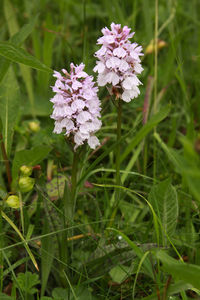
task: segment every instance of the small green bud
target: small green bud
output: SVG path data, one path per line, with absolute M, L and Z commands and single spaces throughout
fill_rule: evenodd
M 24 165 L 20 167 L 20 172 L 21 170 L 22 175 L 26 176 L 30 176 L 32 173 L 32 167 L 29 167 Z
M 40 129 L 40 124 L 39 123 L 35 121 L 31 121 L 30 123 L 29 121 L 29 127 L 32 132 L 38 132 Z
M 16 195 L 12 195 L 8 197 L 6 201 L 7 205 L 12 208 L 16 209 L 20 207 L 20 201 L 18 196 Z
M 24 193 L 31 191 L 33 188 L 35 183 L 35 179 L 27 176 L 22 176 L 21 178 L 20 176 L 19 183 L 19 187 L 21 192 Z

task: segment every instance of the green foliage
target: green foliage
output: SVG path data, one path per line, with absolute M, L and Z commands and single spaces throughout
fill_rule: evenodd
M 168 179 L 152 187 L 151 191 L 150 191 L 148 200 L 151 203 L 154 210 L 162 225 L 163 235 L 164 236 L 167 234 L 170 238 L 173 234 L 175 230 L 177 224 L 178 214 L 178 203 L 177 194 L 175 188 L 171 185 L 171 181 L 172 180 Z M 165 237 L 166 241 L 167 237 Z
M 37 288 L 35 286 L 40 282 L 38 274 L 36 274 L 29 272 L 25 272 L 27 273 L 19 273 L 17 277 L 17 281 L 21 290 L 26 293 L 31 295 L 36 293 L 37 292 Z
M 22 165 L 33 166 L 40 163 L 42 160 L 46 158 L 49 153 L 51 149 L 50 147 L 46 146 L 39 146 L 29 150 L 22 150 L 16 153 L 14 157 L 12 169 L 12 176 L 15 183 L 16 178 L 17 180 L 19 170 Z
M 159 251 L 156 253 L 156 257 L 163 263 L 163 269 L 174 277 L 176 281 L 181 280 L 192 285 L 195 288 L 200 289 L 200 283 L 199 279 L 200 275 L 200 266 L 195 265 L 181 262 L 176 260 L 168 255 L 163 251 Z
M 10 155 L 11 148 L 14 131 L 14 129 L 19 113 L 19 104 L 20 98 L 19 89 L 15 75 L 13 70 L 11 66 L 8 72 L 1 85 L 0 96 L 0 116 L 2 123 L 3 127 L 1 132 L 3 137 L 5 148 L 6 151 L 8 156 Z
M 157 16 L 154 0 L 109 0 L 95 1 L 63 0 L 57 1 L 1 0 L 0 6 L 0 132 L 3 138 L 0 143 L 0 300 L 49 300 L 140 299 L 184 299 L 199 298 L 200 256 L 199 230 L 200 226 L 199 206 L 200 200 L 200 140 L 199 69 L 200 29 L 199 18 L 200 4 L 199 0 L 185 1 L 158 1 Z M 52 104 L 49 100 L 53 97 L 51 87 L 55 81 L 51 70 L 69 69 L 70 62 L 86 64 L 86 71 L 92 76 L 96 58 L 93 53 L 100 47 L 96 43 L 103 27 L 109 27 L 113 21 L 132 28 L 135 33 L 134 40 L 143 46 L 145 55 L 141 59 L 144 70 L 139 79 L 142 83 L 139 97 L 129 103 L 123 103 L 122 122 L 122 138 L 116 143 L 116 103 L 109 95 L 106 88 L 98 88 L 102 109 L 102 128 L 98 133 L 102 146 L 93 152 L 83 146 L 79 156 L 76 208 L 73 223 L 71 217 L 71 182 L 73 150 L 67 137 L 53 134 L 53 120 L 49 117 L 52 111 Z M 30 187 L 24 194 L 20 188 L 20 168 L 24 165 L 33 168 L 29 179 Z M 116 202 L 115 167 L 115 149 L 121 144 L 120 161 L 121 180 L 118 186 L 120 197 Z M 158 64 L 156 67 L 153 43 L 156 36 L 165 46 L 158 49 Z M 14 209 L 6 204 L 6 200 L 17 196 L 18 202 Z M 12 185 L 8 184 L 8 174 L 11 169 Z M 158 35 L 154 30 L 158 16 Z M 153 52 L 148 54 L 146 50 L 150 44 Z M 8 158 L 2 154 L 4 147 Z M 33 131 L 30 124 L 37 124 Z M 149 116 L 144 121 L 144 112 Z M 34 274 L 35 268 L 40 271 Z M 186 262 L 180 261 L 181 256 Z
M 13 297 L 12 297 L 0 292 L 0 296 L 1 298 L 0 299 L 3 300 L 13 300 Z
M 7 42 L 0 42 L 0 55 L 4 57 L 9 60 L 13 61 L 14 62 L 23 64 L 35 69 L 42 71 L 48 72 L 52 72 L 52 70 L 46 66 L 37 59 L 31 55 L 23 49 L 11 43 Z

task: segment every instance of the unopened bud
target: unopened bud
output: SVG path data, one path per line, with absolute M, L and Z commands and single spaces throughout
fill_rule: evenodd
M 145 54 L 150 54 L 154 52 L 155 50 L 155 42 L 153 39 L 147 47 L 146 46 Z M 161 40 L 157 40 L 156 46 L 158 51 L 163 48 L 167 46 L 167 43 L 165 41 Z
M 24 193 L 31 191 L 33 188 L 35 183 L 35 179 L 27 176 L 22 176 L 21 178 L 20 176 L 19 183 L 19 187 L 21 192 Z
M 39 123 L 35 121 L 31 121 L 30 123 L 29 121 L 29 127 L 32 132 L 38 132 L 40 129 L 40 124 Z
M 12 195 L 8 197 L 6 201 L 7 205 L 12 208 L 16 209 L 20 207 L 20 201 L 18 196 L 16 195 Z
M 22 175 L 29 176 L 32 174 L 32 167 L 26 166 L 24 165 L 20 167 L 20 172 L 21 170 Z

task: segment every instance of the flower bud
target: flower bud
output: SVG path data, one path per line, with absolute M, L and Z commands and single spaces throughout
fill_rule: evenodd
M 40 129 L 40 124 L 39 123 L 35 121 L 31 121 L 30 123 L 29 121 L 29 127 L 32 132 L 38 132 Z
M 21 174 L 24 176 L 30 176 L 32 173 L 32 167 L 26 166 L 24 165 L 20 167 Z
M 150 54 L 154 52 L 155 50 L 155 42 L 153 39 L 148 46 L 146 48 L 145 54 Z M 165 41 L 161 40 L 158 39 L 156 45 L 158 51 L 163 48 L 167 46 L 167 43 Z
M 31 191 L 33 188 L 35 183 L 35 179 L 27 176 L 22 176 L 21 178 L 20 176 L 19 183 L 19 187 L 21 192 L 24 193 Z
M 12 195 L 8 197 L 6 201 L 7 205 L 12 208 L 16 209 L 20 207 L 20 201 L 18 196 L 16 195 Z

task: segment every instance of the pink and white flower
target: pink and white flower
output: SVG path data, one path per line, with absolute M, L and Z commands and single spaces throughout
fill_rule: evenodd
M 75 150 L 86 141 L 91 148 L 94 149 L 100 144 L 98 138 L 94 134 L 100 129 L 102 124 L 100 120 L 99 121 L 101 108 L 99 99 L 97 95 L 98 89 L 95 85 L 93 78 L 83 71 L 85 66 L 83 63 L 75 66 L 72 62 L 70 65 L 70 74 L 64 69 L 62 70 L 63 74 L 55 71 L 53 76 L 57 78 L 55 84 L 52 88 L 56 95 L 50 100 L 53 104 L 53 112 L 51 116 L 55 121 L 54 133 L 61 134 L 63 131 L 67 136 L 72 135 L 74 139 L 75 146 Z
M 103 36 L 98 39 L 97 44 L 102 45 L 100 49 L 95 53 L 95 56 L 98 60 L 94 69 L 95 72 L 98 72 L 98 77 L 97 81 L 99 86 L 104 86 L 109 84 L 114 88 L 112 92 L 119 98 L 126 102 L 130 102 L 132 99 L 137 97 L 141 93 L 138 87 L 141 83 L 137 76 L 139 74 L 143 71 L 141 64 L 140 56 L 144 55 L 141 52 L 143 48 L 136 43 L 132 43 L 129 39 L 133 37 L 134 33 L 130 33 L 131 29 L 126 26 L 125 25 L 122 29 L 120 24 L 111 23 L 111 31 L 106 27 L 102 29 Z

